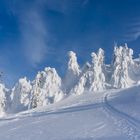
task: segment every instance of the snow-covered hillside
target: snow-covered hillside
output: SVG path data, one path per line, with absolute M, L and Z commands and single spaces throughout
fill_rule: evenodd
M 69 58 L 68 65 L 65 77 L 62 79 L 57 72 L 55 68 L 46 67 L 43 71 L 38 72 L 38 73 L 33 81 L 28 80 L 26 77 L 19 80 L 12 89 L 7 89 L 3 83 L 0 84 L 0 139 L 7 140 L 33 140 L 31 139 L 40 140 L 93 140 L 140 140 L 140 113 L 139 109 L 140 103 L 140 59 L 133 59 L 133 49 L 129 49 L 126 43 L 124 46 L 115 46 L 111 64 L 104 64 L 105 52 L 100 48 L 97 53 L 93 52 L 91 54 L 91 62 L 87 62 L 84 66 L 80 67 L 75 53 L 71 51 L 67 54 Z
M 103 92 L 87 93 L 80 95 L 72 95 L 65 99 L 60 102 L 53 104 L 51 104 L 46 107 L 35 109 L 8 116 L 0 120 L 0 138 L 3 140 L 12 140 L 10 139 L 19 140 L 33 140 L 31 139 L 38 140 L 71 140 L 140 140 L 140 113 L 139 109 L 140 101 L 140 86 L 136 86 L 131 88 L 122 90 L 110 90 L 107 92 Z
M 80 95 L 86 92 L 86 91 L 91 92 L 96 92 L 106 91 L 110 89 L 117 89 L 126 88 L 130 87 L 139 83 L 140 77 L 140 61 L 133 58 L 133 50 L 129 48 L 126 43 L 125 45 L 119 47 L 115 45 L 114 50 L 112 61 L 110 65 L 107 65 L 104 63 L 105 53 L 100 47 L 97 53 L 93 52 L 91 54 L 91 62 L 87 62 L 84 66 L 80 67 L 75 53 L 71 51 L 68 54 L 69 59 L 66 74 L 63 79 L 60 77 L 55 68 L 46 67 L 43 71 L 38 72 L 38 73 L 33 81 L 27 80 L 29 79 L 25 77 L 20 79 L 19 80 L 12 89 L 7 89 L 2 82 L 0 87 L 1 91 L 0 106 L 0 116 L 4 115 L 14 113 L 40 107 L 43 107 L 60 101 L 73 94 Z

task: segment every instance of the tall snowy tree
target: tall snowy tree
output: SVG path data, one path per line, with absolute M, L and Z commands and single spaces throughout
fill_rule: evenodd
M 111 85 L 116 88 L 124 88 L 129 87 L 132 83 L 133 82 L 130 77 L 129 74 L 129 69 L 133 63 L 134 63 L 132 58 L 133 52 L 133 50 L 128 48 L 127 45 L 126 43 L 124 47 L 120 46 L 121 47 L 115 47 L 114 49 L 113 68 L 113 72 L 111 80 Z
M 92 60 L 92 64 L 91 69 L 93 73 L 93 76 L 91 78 L 91 85 L 89 89 L 91 91 L 101 91 L 105 89 L 105 76 L 103 72 L 104 55 L 104 52 L 101 48 L 97 51 L 99 52 L 96 54 L 94 52 L 91 54 Z
M 81 72 L 80 67 L 79 69 L 79 65 L 77 61 L 76 53 L 72 52 L 74 51 L 69 51 L 68 56 L 69 56 L 68 67 L 66 74 L 66 75 L 63 81 L 64 85 L 63 86 L 66 91 L 66 93 L 69 93 L 70 91 L 77 81 L 78 78 Z
M 18 83 L 16 83 L 16 84 L 12 90 L 11 99 L 12 100 L 11 109 L 13 112 L 17 112 L 28 109 L 29 104 L 30 100 L 31 91 L 32 87 L 30 81 L 28 81 L 26 77 L 19 79 Z
M 92 65 L 88 64 L 88 63 L 85 65 L 81 75 L 76 85 L 71 91 L 71 93 L 80 95 L 81 94 L 85 91 L 88 90 L 92 91 L 90 92 L 97 91 L 101 91 L 105 89 L 105 77 L 103 72 L 103 68 L 102 68 L 104 64 L 104 51 L 101 49 L 99 49 L 97 55 L 96 53 L 92 53 L 91 55 L 92 57 Z
M 30 108 L 33 108 L 41 106 L 45 106 L 49 104 L 54 103 L 59 101 L 63 98 L 64 94 L 61 89 L 61 79 L 54 68 L 47 67 L 46 69 L 45 67 L 45 70 L 38 73 L 34 81 L 33 82 L 32 95 L 31 97 Z

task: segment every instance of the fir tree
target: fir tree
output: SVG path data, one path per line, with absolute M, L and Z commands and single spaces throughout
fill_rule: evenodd
M 46 69 L 45 67 L 45 71 L 39 72 L 36 77 L 34 81 L 33 82 L 32 95 L 30 104 L 30 108 L 33 108 L 41 106 L 46 106 L 46 105 L 60 101 L 63 97 L 64 95 L 61 89 L 61 79 L 54 68 L 47 67 Z
M 18 83 L 16 83 L 16 84 L 12 90 L 11 98 L 12 102 L 12 103 L 11 107 L 12 111 L 16 112 L 27 109 L 30 101 L 31 90 L 32 86 L 31 87 L 30 81 L 28 81 L 26 77 L 19 79 Z

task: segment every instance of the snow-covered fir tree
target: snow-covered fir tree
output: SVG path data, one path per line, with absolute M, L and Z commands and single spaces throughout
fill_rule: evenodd
M 116 88 L 124 88 L 129 87 L 132 83 L 133 82 L 130 77 L 129 74 L 129 70 L 133 64 L 134 62 L 132 58 L 133 54 L 133 50 L 128 48 L 127 45 L 126 43 L 124 47 L 120 46 L 120 47 L 115 46 L 114 51 L 113 66 L 113 71 L 111 81 L 111 85 Z
M 92 74 L 91 69 L 91 65 L 87 62 L 83 67 L 81 71 L 81 73 L 79 79 L 78 78 L 77 82 L 73 87 L 70 92 L 70 94 L 72 94 L 81 95 L 87 88 L 88 90 L 88 88 L 90 84 L 90 77 Z
M 70 94 L 72 94 L 81 95 L 85 90 L 86 85 L 88 77 L 87 79 L 87 73 L 84 73 L 79 79 L 76 85 L 71 89 Z
M 92 64 L 86 63 L 86 64 L 83 69 L 82 73 L 76 85 L 71 91 L 71 93 L 77 94 L 79 95 L 83 93 L 84 91 L 88 90 L 92 92 L 95 91 L 101 91 L 105 89 L 105 77 L 102 68 L 104 64 L 104 52 L 101 48 L 99 49 L 97 54 L 95 53 L 93 53 L 91 54 L 92 58 Z
M 76 53 L 72 52 L 74 51 L 69 51 L 68 55 L 69 55 L 68 69 L 69 72 L 74 76 L 79 76 L 80 72 L 79 66 L 77 60 Z
M 67 93 L 71 92 L 70 91 L 77 81 L 79 76 L 81 72 L 80 67 L 79 69 L 79 65 L 77 61 L 76 53 L 72 52 L 74 51 L 69 51 L 68 54 L 69 57 L 68 66 L 67 70 L 66 75 L 63 81 L 64 85 L 62 86 L 65 88 L 63 88 L 66 92 Z
M 29 104 L 30 100 L 31 92 L 32 87 L 30 81 L 26 79 L 28 78 L 25 77 L 20 79 L 19 80 L 16 84 L 12 90 L 11 99 L 12 100 L 11 109 L 13 112 L 19 112 L 19 111 L 28 109 Z
M 32 94 L 30 102 L 30 108 L 33 108 L 42 106 L 46 106 L 46 105 L 60 101 L 64 96 L 64 94 L 62 90 L 61 91 L 62 82 L 61 84 L 61 79 L 54 68 L 47 67 L 46 69 L 45 67 L 45 70 L 38 73 L 34 81 L 33 82 L 33 86 L 31 94 Z
M 6 114 L 8 110 L 10 103 L 10 97 L 9 99 L 10 96 L 9 91 L 5 86 L 4 84 L 0 83 L 0 116 L 2 116 Z
M 96 54 L 94 52 L 91 54 L 92 60 L 92 64 L 91 68 L 93 73 L 93 76 L 91 78 L 91 85 L 89 89 L 91 91 L 101 91 L 105 89 L 105 76 L 103 72 L 104 56 L 104 52 L 101 48 L 97 51 L 99 52 Z

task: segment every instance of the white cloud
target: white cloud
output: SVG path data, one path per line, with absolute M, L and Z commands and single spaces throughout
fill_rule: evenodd
M 22 47 L 22 51 L 25 58 L 34 66 L 35 66 L 43 61 L 46 56 L 48 48 L 47 46 L 47 42 L 49 34 L 47 29 L 46 26 L 46 22 L 43 16 L 43 8 L 46 3 L 45 0 L 39 1 L 41 0 L 27 1 L 23 1 L 13 0 L 13 2 L 9 4 L 9 8 L 13 15 L 18 19 L 19 27 L 19 31 L 21 32 L 20 41 L 19 47 Z
M 132 41 L 137 40 L 140 36 L 140 19 L 139 18 L 135 18 L 137 19 L 133 20 L 129 23 L 128 24 L 126 27 L 127 27 L 127 30 L 124 36 L 123 35 L 124 39 L 124 40 L 128 41 Z
M 14 3 L 10 10 L 17 16 L 18 16 L 19 20 L 21 35 L 22 33 L 21 40 L 21 45 L 23 49 L 24 55 L 29 62 L 34 66 L 35 66 L 40 63 L 44 60 L 44 57 L 46 59 L 48 51 L 47 41 L 50 33 L 48 31 L 46 25 L 47 24 L 44 18 L 42 15 L 43 8 L 45 8 L 53 10 L 61 13 L 66 14 L 80 7 L 83 3 L 87 3 L 87 0 L 76 0 L 78 1 L 73 0 L 69 1 L 70 0 L 47 0 L 49 1 L 43 0 L 37 0 L 24 2 L 22 1 L 14 0 L 13 3 Z
M 21 27 L 20 27 L 22 34 L 22 43 L 24 50 L 25 55 L 26 57 L 33 66 L 34 64 L 34 66 L 38 64 L 46 57 L 47 49 L 47 31 L 45 26 L 44 23 L 43 19 L 42 19 L 40 14 L 36 11 L 33 10 L 28 13 L 25 13 L 21 20 Z

